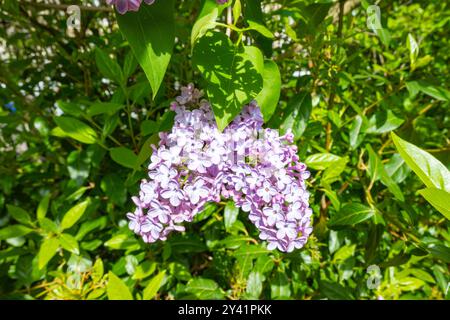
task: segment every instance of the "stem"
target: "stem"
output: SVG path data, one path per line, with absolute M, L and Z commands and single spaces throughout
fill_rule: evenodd
M 131 118 L 131 111 L 132 113 L 131 105 L 130 105 L 128 97 L 126 98 L 127 104 L 127 110 L 128 122 L 130 130 L 132 141 L 135 150 L 137 149 L 136 140 L 135 141 L 134 131 Z
M 226 31 L 227 36 L 230 37 L 231 35 L 231 27 L 233 24 L 232 10 L 231 6 L 228 6 L 227 9 L 227 16 L 226 20 L 228 25 L 228 29 Z
M 27 6 L 32 6 L 36 8 L 39 8 L 43 10 L 48 9 L 62 10 L 66 11 L 71 5 L 59 4 L 34 3 L 26 1 L 20 1 L 20 4 Z M 109 7 L 99 7 L 91 6 L 77 5 L 82 11 L 101 12 L 113 12 L 113 9 Z
M 337 35 L 338 40 L 338 44 L 336 47 L 336 55 L 339 51 L 340 47 L 340 41 L 342 37 L 343 26 L 344 8 L 345 0 L 340 0 L 339 5 L 339 15 Z M 333 88 L 333 86 L 336 86 L 336 73 L 334 73 L 332 77 L 330 85 L 330 89 L 332 89 L 328 102 L 328 111 L 332 110 L 334 106 L 334 102 L 336 94 L 336 88 Z M 325 146 L 328 153 L 331 148 L 332 143 L 332 139 L 331 135 L 332 131 L 332 127 L 329 121 L 326 128 L 326 144 Z

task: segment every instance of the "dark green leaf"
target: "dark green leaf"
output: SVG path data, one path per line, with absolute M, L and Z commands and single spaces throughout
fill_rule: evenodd
M 232 227 L 236 220 L 239 212 L 239 208 L 236 207 L 233 201 L 228 201 L 224 209 L 224 221 L 226 230 L 229 231 L 231 227 Z
M 245 47 L 233 45 L 229 38 L 222 33 L 209 31 L 197 43 L 194 49 L 193 62 L 197 67 L 207 81 L 206 91 L 212 106 L 218 127 L 222 131 L 234 118 L 241 110 L 244 105 L 254 99 L 261 90 L 263 85 L 263 80 L 262 76 L 264 65 L 262 53 L 255 47 Z
M 150 83 L 153 93 L 153 98 L 155 98 L 162 82 L 171 57 L 175 39 L 174 0 L 165 0 L 163 1 L 156 1 L 151 5 L 142 5 L 137 13 L 130 11 L 123 15 L 118 14 L 116 15 L 119 26 L 122 33 L 128 41 L 132 49 L 137 60 L 144 71 Z
M 17 237 L 23 236 L 28 234 L 33 231 L 33 229 L 26 227 L 22 225 L 12 225 L 4 228 L 0 229 L 0 240 L 4 240 Z
M 17 221 L 23 224 L 27 224 L 28 225 L 32 224 L 31 218 L 29 214 L 24 210 L 22 208 L 11 205 L 7 205 L 7 209 L 9 214 Z
M 95 131 L 90 127 L 84 123 L 74 118 L 65 116 L 55 117 L 54 120 L 61 130 L 68 136 L 74 139 L 83 143 L 90 144 L 94 144 L 97 140 L 97 135 Z
M 124 167 L 132 169 L 136 169 L 137 167 L 138 160 L 138 156 L 131 150 L 125 147 L 118 147 L 110 149 L 110 155 L 113 160 Z
M 375 210 L 371 208 L 361 204 L 357 203 L 353 203 L 351 204 L 347 204 L 334 216 L 329 220 L 329 226 L 335 226 L 352 225 L 360 223 L 371 218 L 375 214 Z

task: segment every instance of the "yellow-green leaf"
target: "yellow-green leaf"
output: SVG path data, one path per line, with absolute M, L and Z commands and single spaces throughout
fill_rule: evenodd
M 115 275 L 115 274 L 110 271 L 108 274 L 107 293 L 109 301 L 110 300 L 133 300 L 133 297 L 129 289 L 122 280 Z
M 90 201 L 88 199 L 76 205 L 67 211 L 62 220 L 60 225 L 61 231 L 67 229 L 71 227 L 81 218 L 85 211 Z
M 165 270 L 159 273 L 159 274 L 152 278 L 147 286 L 144 290 L 143 295 L 143 299 L 145 300 L 149 300 L 153 298 L 157 293 L 164 279 L 165 274 Z
M 38 255 L 38 267 L 39 269 L 43 269 L 48 263 L 51 259 L 56 253 L 59 247 L 60 243 L 58 239 L 56 238 L 47 238 L 42 242 Z

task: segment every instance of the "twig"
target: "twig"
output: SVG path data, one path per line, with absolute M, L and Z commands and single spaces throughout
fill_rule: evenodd
M 337 37 L 340 41 L 342 37 L 343 25 L 344 10 L 345 0 L 340 0 L 339 5 L 339 17 L 337 35 Z M 336 74 L 332 75 L 332 80 L 330 84 L 330 88 L 332 89 L 328 100 L 328 110 L 332 110 L 334 106 L 334 102 L 336 94 L 335 90 L 337 88 L 333 88 L 333 84 L 336 85 Z M 332 128 L 330 122 L 327 123 L 326 134 L 326 150 L 330 152 L 332 142 L 331 139 L 331 132 Z M 338 45 L 336 49 L 336 53 L 340 52 L 339 51 L 339 45 L 340 43 L 338 41 Z
M 33 3 L 31 2 L 25 1 L 21 1 L 18 3 L 28 6 L 32 6 L 36 8 L 44 10 L 49 9 L 62 10 L 66 11 L 68 7 L 72 6 L 73 5 L 57 4 Z M 108 7 L 99 7 L 91 6 L 77 5 L 80 9 L 82 11 L 104 12 L 113 12 L 113 9 Z

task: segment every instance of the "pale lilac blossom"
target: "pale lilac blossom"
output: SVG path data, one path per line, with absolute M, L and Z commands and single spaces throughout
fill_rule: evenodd
M 169 106 L 175 113 L 174 127 L 170 133 L 160 133 L 160 141 L 158 146 L 152 146 L 153 150 L 149 166 L 149 178 L 142 181 L 138 197 L 131 197 L 137 208 L 133 213 L 127 213 L 130 229 L 142 236 L 145 242 L 154 242 L 158 240 L 166 240 L 168 235 L 174 231 L 181 232 L 185 230 L 184 223 L 192 221 L 208 201 L 234 201 L 236 205 L 248 214 L 248 218 L 260 231 L 260 239 L 266 241 L 268 249 L 289 252 L 303 247 L 312 231 L 311 222 L 312 211 L 309 205 L 309 194 L 306 188 L 306 180 L 310 175 L 305 165 L 299 161 L 293 135 L 289 131 L 281 137 L 276 130 L 263 128 L 263 119 L 260 109 L 254 101 L 244 107 L 243 110 L 223 132 L 218 131 L 209 102 L 202 98 L 202 92 L 189 85 L 181 89 L 181 95 Z

